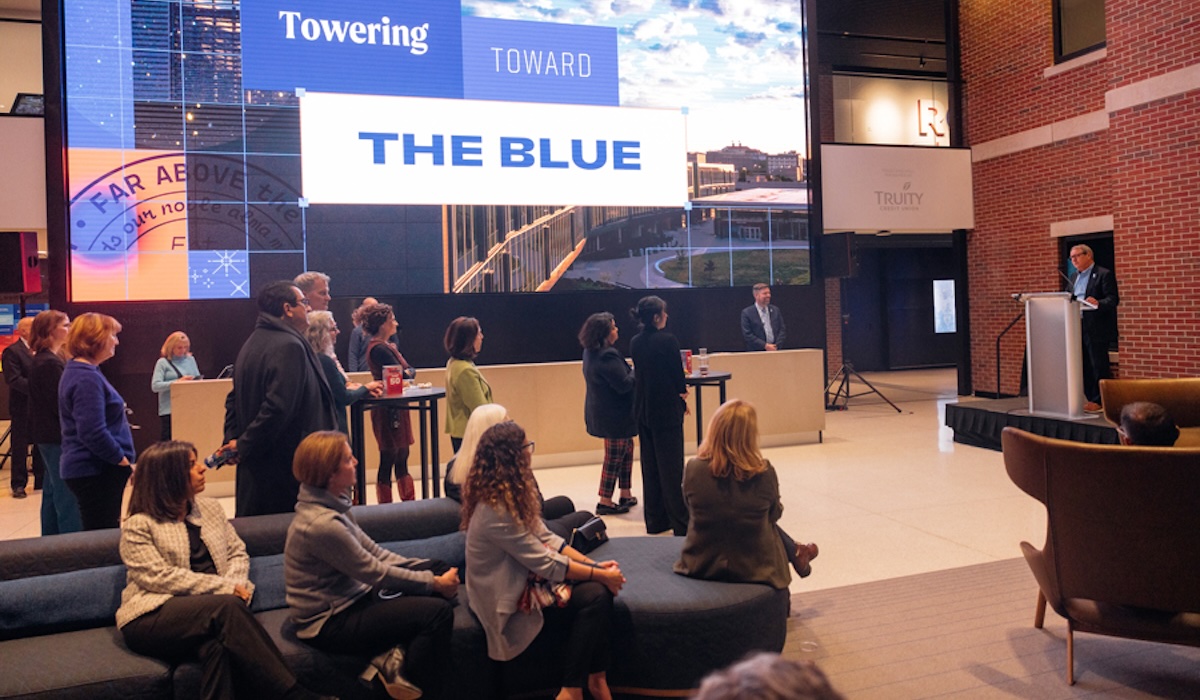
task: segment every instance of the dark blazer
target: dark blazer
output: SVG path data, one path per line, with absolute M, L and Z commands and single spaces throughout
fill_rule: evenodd
M 634 414 L 637 421 L 653 428 L 663 429 L 682 426 L 686 405 L 685 401 L 680 395 L 685 393 L 687 389 L 685 382 L 679 344 L 674 335 L 664 330 L 646 327 L 631 340 L 631 354 L 635 367 Z
M 62 439 L 59 415 L 58 396 L 59 385 L 65 366 L 65 360 L 46 348 L 34 356 L 29 379 L 29 409 L 30 427 L 29 434 L 30 442 L 34 444 L 61 444 Z
M 717 581 L 763 583 L 778 589 L 786 589 L 790 582 L 789 564 L 783 543 L 775 527 L 783 512 L 777 474 L 769 462 L 766 471 L 742 482 L 729 478 L 713 477 L 708 460 L 694 458 L 686 465 L 683 480 L 683 492 L 690 516 L 688 530 L 679 561 L 674 565 L 674 572 L 692 577 Z
M 766 341 L 765 330 L 755 303 L 742 310 L 741 317 L 741 331 L 747 350 L 760 351 L 765 349 Z M 768 312 L 775 338 L 775 344 L 778 348 L 782 348 L 786 337 L 786 328 L 779 308 L 774 305 L 768 305 Z
M 1119 303 L 1118 284 L 1112 271 L 1095 264 L 1087 285 L 1086 296 L 1097 298 L 1098 308 L 1092 311 L 1085 310 L 1082 314 L 1081 325 L 1082 334 L 1094 342 L 1109 343 L 1118 339 L 1116 309 Z M 1078 274 L 1071 279 L 1073 284 Z
M 326 355 L 318 354 L 317 356 L 332 394 L 335 407 L 337 426 L 340 431 L 348 434 L 348 421 L 346 413 L 346 408 L 368 394 L 369 391 L 366 386 L 362 386 L 352 391 L 346 388 L 347 379 L 339 370 L 335 359 Z
M 29 347 L 22 340 L 18 339 L 0 353 L 0 361 L 3 367 L 3 377 L 9 389 L 9 399 L 10 413 L 14 421 L 23 427 L 28 414 L 29 387 L 28 380 L 32 367 L 33 356 Z
M 586 348 L 583 354 L 582 369 L 586 381 L 585 422 L 588 434 L 602 438 L 630 438 L 638 433 L 633 411 L 633 402 L 635 381 L 634 373 L 616 348 L 610 346 L 599 349 Z
M 254 330 L 242 347 L 235 363 L 233 388 L 226 398 L 225 441 L 236 439 L 239 461 L 236 477 L 236 515 L 241 516 L 290 512 L 294 509 L 299 486 L 292 474 L 292 460 L 295 449 L 303 438 L 312 432 L 337 429 L 334 398 L 318 359 L 306 340 L 282 320 L 260 312 Z

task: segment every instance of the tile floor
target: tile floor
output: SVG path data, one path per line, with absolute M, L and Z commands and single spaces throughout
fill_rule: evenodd
M 864 376 L 903 410 L 899 413 L 872 394 L 849 400 L 849 410 L 829 412 L 823 443 L 764 449 L 779 473 L 785 508 L 782 526 L 798 540 L 817 542 L 822 550 L 811 577 L 792 581 L 792 593 L 828 588 L 1017 557 L 1021 540 L 1042 543 L 1045 524 L 1043 507 L 1016 489 L 1007 478 L 1000 453 L 952 443 L 951 431 L 943 426 L 944 404 L 958 401 L 954 369 L 869 373 Z M 40 491 L 22 500 L 11 499 L 7 467 L 0 475 L 0 540 L 39 536 Z M 581 509 L 595 507 L 599 465 L 537 470 L 543 493 L 569 495 Z M 627 515 L 606 517 L 611 536 L 644 535 L 640 506 Z M 634 492 L 639 493 L 640 477 L 635 463 Z M 222 499 L 231 512 L 233 499 Z M 866 389 L 855 382 L 854 394 Z

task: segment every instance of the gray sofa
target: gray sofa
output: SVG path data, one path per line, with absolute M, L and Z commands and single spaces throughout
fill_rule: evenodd
M 0 697 L 95 698 L 192 698 L 198 694 L 200 670 L 195 662 L 175 666 L 130 652 L 113 624 L 126 576 L 118 554 L 119 531 L 111 530 L 0 543 Z M 610 684 L 621 693 L 684 696 L 710 670 L 730 664 L 751 650 L 781 650 L 784 644 L 788 593 L 753 584 L 726 584 L 688 579 L 671 573 L 682 540 L 666 537 L 615 538 L 594 553 L 596 557 L 619 560 L 629 582 L 616 601 Z M 291 629 L 284 594 L 282 551 L 290 514 L 232 520 L 251 556 L 251 576 L 257 588 L 252 608 L 301 680 L 311 688 L 346 698 L 371 696 L 356 677 L 363 664 L 360 659 L 321 653 L 297 639 Z M 551 693 L 557 688 L 556 639 L 539 639 L 529 653 L 507 665 L 489 661 L 483 631 L 466 604 L 464 586 L 455 614 L 449 697 L 468 699 Z M 410 556 L 434 557 L 463 568 L 464 536 L 459 530 L 459 508 L 452 500 L 432 500 L 356 508 L 356 519 L 377 542 Z

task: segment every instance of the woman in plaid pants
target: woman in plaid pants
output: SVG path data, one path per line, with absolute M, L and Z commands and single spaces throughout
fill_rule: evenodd
M 605 454 L 596 513 L 602 515 L 625 513 L 638 502 L 631 492 L 631 481 L 633 450 L 633 437 L 638 433 L 633 414 L 634 372 L 614 345 L 618 337 L 618 329 L 612 314 L 604 312 L 591 315 L 580 330 L 578 338 L 583 349 L 583 372 L 586 381 L 585 420 L 588 434 L 604 439 Z M 611 499 L 618 480 L 620 487 L 620 500 L 615 502 Z

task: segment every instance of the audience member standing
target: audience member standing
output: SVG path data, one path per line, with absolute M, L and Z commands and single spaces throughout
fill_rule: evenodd
M 410 447 L 414 441 L 409 412 L 405 407 L 375 406 L 371 413 L 373 430 L 381 454 L 376 483 L 377 502 L 392 503 L 391 486 L 393 471 L 397 482 L 397 490 L 402 500 L 415 500 L 415 489 L 408 465 Z M 389 338 L 394 337 L 398 326 L 392 307 L 386 304 L 377 304 L 364 310 L 362 328 L 370 337 L 366 362 L 374 379 L 381 380 L 384 366 L 401 366 L 405 379 L 412 379 L 416 373 Z
M 16 325 L 16 341 L 4 349 L 0 356 L 4 378 L 9 390 L 11 472 L 10 483 L 13 498 L 20 499 L 27 497 L 26 488 L 28 483 L 29 411 L 29 391 L 28 380 L 32 364 L 33 354 L 29 345 L 30 329 L 33 322 L 33 317 L 22 317 Z
M 585 423 L 588 434 L 604 439 L 605 453 L 599 489 L 599 501 L 595 511 L 601 515 L 625 513 L 638 502 L 631 492 L 631 478 L 634 442 L 638 426 L 633 413 L 634 373 L 621 354 L 614 346 L 619 334 L 613 314 L 605 312 L 591 315 L 580 330 L 578 339 L 584 349 L 582 367 L 586 383 L 585 408 Z M 620 502 L 612 501 L 613 491 L 619 480 Z
M 446 390 L 447 412 L 445 426 L 455 452 L 460 448 L 467 421 L 474 409 L 481 405 L 492 402 L 491 387 L 482 376 L 474 362 L 482 346 L 484 335 L 477 320 L 471 317 L 458 317 L 448 326 L 443 344 L 450 357 L 446 373 Z
M 129 506 L 129 516 L 121 528 L 120 552 L 127 571 L 127 583 L 115 618 L 127 645 L 132 651 L 173 663 L 198 656 L 202 670 L 199 694 L 207 700 L 247 697 L 302 700 L 319 698 L 299 685 L 274 643 L 248 607 L 255 588 L 249 577 L 250 564 L 245 545 L 227 519 L 219 502 L 198 495 L 205 489 L 205 465 L 198 460 L 193 445 L 183 442 L 162 442 L 149 447 L 139 461 Z
M 668 317 L 666 302 L 656 296 L 647 296 L 638 301 L 638 306 L 631 312 L 641 325 L 641 332 L 631 340 L 631 354 L 635 370 L 634 412 L 638 425 L 644 501 L 643 507 L 647 533 L 654 534 L 670 529 L 677 537 L 687 534 L 688 516 L 681 488 L 684 467 L 683 420 L 687 410 L 686 402 L 687 394 L 679 343 L 674 335 L 664 330 Z
M 67 339 L 67 351 L 74 358 L 66 364 L 59 386 L 59 407 L 62 435 L 61 476 L 78 501 L 83 530 L 92 530 L 119 527 L 123 493 L 130 476 L 135 455 L 132 434 L 127 418 L 125 401 L 101 373 L 99 366 L 115 355 L 121 325 L 111 316 L 95 313 L 84 313 L 71 323 Z
M 31 348 L 35 352 L 29 379 L 30 400 L 29 407 L 31 441 L 36 445 L 45 465 L 40 516 L 42 536 L 80 531 L 82 527 L 77 499 L 63 481 L 60 472 L 62 434 L 59 414 L 58 391 L 65 364 L 64 349 L 69 330 L 69 318 L 64 312 L 52 310 L 42 312 L 34 319 L 31 330 Z
M 742 334 L 747 350 L 754 351 L 775 351 L 782 347 L 786 334 L 786 328 L 779 308 L 771 304 L 771 291 L 769 286 L 763 283 L 757 283 L 753 288 L 755 303 L 742 310 L 740 323 Z
M 191 351 L 190 338 L 183 331 L 175 331 L 168 336 L 162 347 L 152 375 L 151 388 L 158 396 L 158 413 L 161 424 L 160 439 L 164 441 L 172 439 L 170 386 L 177 381 L 190 381 L 202 377 Z
M 759 450 L 756 410 L 747 402 L 735 398 L 722 405 L 714 414 L 695 458 L 688 462 L 683 481 L 684 496 L 690 515 L 687 537 L 679 560 L 674 567 L 676 573 L 696 578 L 732 582 L 761 583 L 785 590 L 791 581 L 788 564 L 803 578 L 811 573 L 810 561 L 819 554 L 816 544 L 797 544 L 777 524 L 783 513 L 777 473 Z
M 347 407 L 368 395 L 378 395 L 383 390 L 380 382 L 371 382 L 365 385 L 348 381 L 334 354 L 334 345 L 340 330 L 330 311 L 309 311 L 308 316 L 308 324 L 306 336 L 321 366 L 333 396 L 338 430 L 348 435 Z
M 296 447 L 305 436 L 315 431 L 336 429 L 337 423 L 333 396 L 317 358 L 304 336 L 307 325 L 308 303 L 298 287 L 286 280 L 267 284 L 259 293 L 257 301 L 259 313 L 254 330 L 242 347 L 235 363 L 233 387 L 226 399 L 225 434 L 226 445 L 222 449 L 236 451 L 236 516 L 292 512 L 300 485 L 292 475 L 291 462 Z
M 379 303 L 374 297 L 366 297 L 352 315 L 353 328 L 350 336 L 348 350 L 348 362 L 349 372 L 367 371 L 367 348 L 370 338 L 362 328 L 362 316 L 366 309 Z
M 297 276 L 293 282 L 300 290 L 308 301 L 310 309 L 314 311 L 328 311 L 331 299 L 330 284 L 330 277 L 324 273 L 313 271 L 307 271 Z

